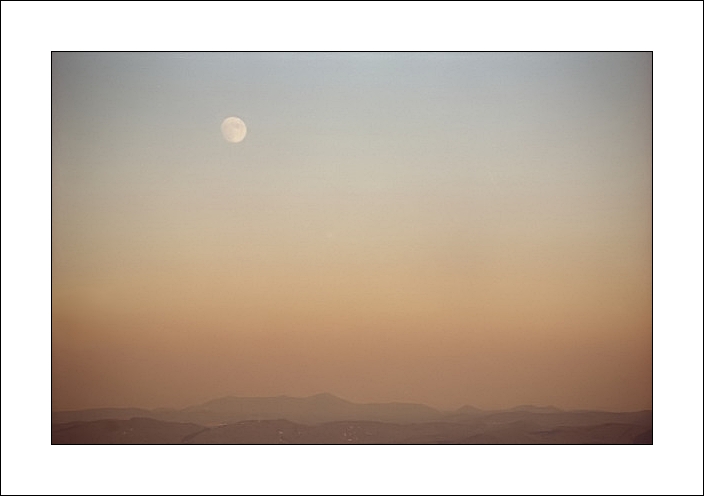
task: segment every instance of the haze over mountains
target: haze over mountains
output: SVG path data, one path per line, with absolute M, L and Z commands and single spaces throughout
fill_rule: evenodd
M 441 411 L 422 404 L 406 403 L 354 403 L 325 393 L 303 398 L 286 396 L 270 397 L 224 397 L 182 409 L 160 409 L 110 408 L 52 412 L 52 444 L 59 444 L 404 444 L 652 444 L 652 410 L 634 412 L 565 411 L 552 407 L 520 406 L 506 410 L 485 411 L 467 405 L 454 411 Z

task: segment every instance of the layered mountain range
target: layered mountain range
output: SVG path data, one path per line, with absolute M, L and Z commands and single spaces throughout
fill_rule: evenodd
M 634 412 L 566 411 L 557 408 L 525 405 L 505 410 L 483 410 L 468 406 L 449 412 L 414 403 L 354 403 L 325 393 L 307 397 L 223 397 L 183 409 L 158 409 L 110 408 L 52 412 L 52 444 L 164 444 L 183 443 L 206 444 L 527 444 L 652 444 L 652 410 Z

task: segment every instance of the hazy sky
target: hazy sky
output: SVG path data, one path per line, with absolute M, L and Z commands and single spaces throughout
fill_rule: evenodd
M 54 53 L 52 59 L 52 402 L 55 409 L 113 406 L 184 406 L 219 396 L 309 395 L 325 391 L 353 401 L 413 401 L 447 409 L 469 404 L 486 409 L 536 403 L 569 408 L 632 410 L 652 407 L 651 53 L 239 53 Z M 219 128 L 228 115 L 242 118 L 249 132 L 241 143 L 228 143 Z

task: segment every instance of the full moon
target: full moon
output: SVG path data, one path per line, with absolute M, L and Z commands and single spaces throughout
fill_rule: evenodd
M 228 142 L 235 143 L 239 143 L 245 138 L 247 131 L 245 123 L 240 119 L 236 117 L 228 117 L 221 123 L 221 129 L 223 136 Z

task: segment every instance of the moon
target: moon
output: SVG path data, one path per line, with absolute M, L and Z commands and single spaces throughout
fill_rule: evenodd
M 245 123 L 239 117 L 228 117 L 221 123 L 221 131 L 225 140 L 231 143 L 239 143 L 245 138 L 247 131 Z

